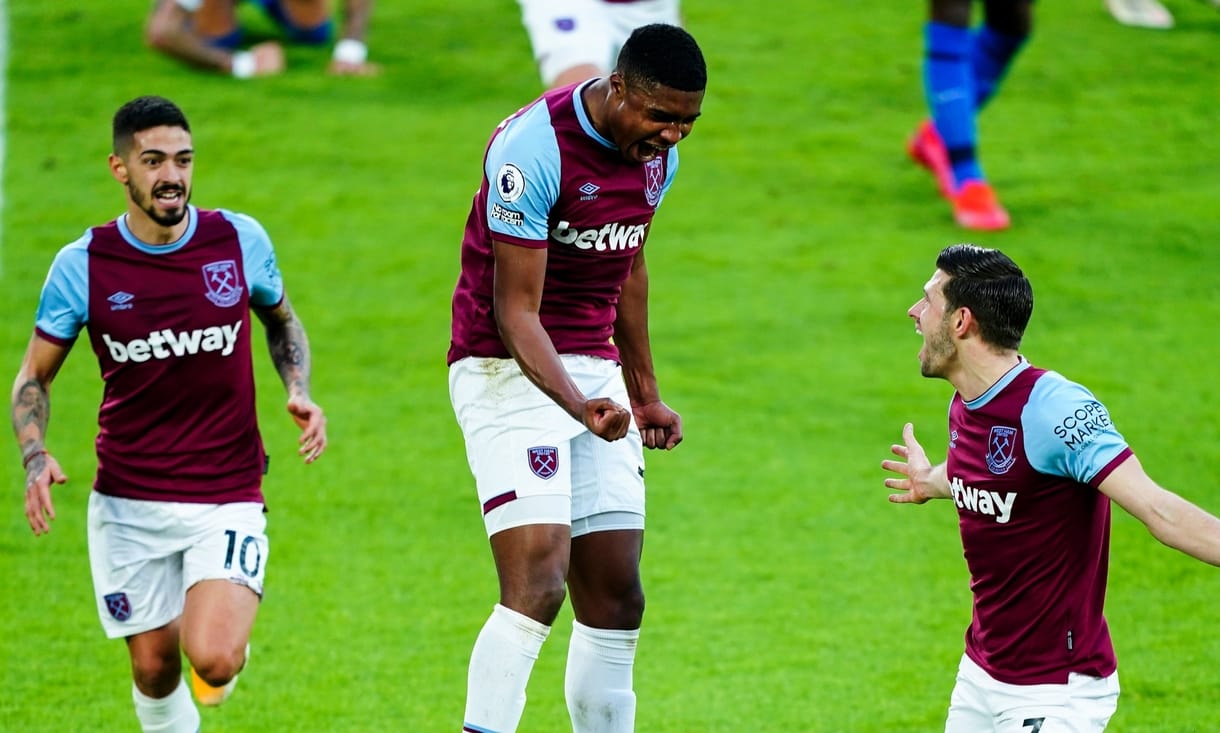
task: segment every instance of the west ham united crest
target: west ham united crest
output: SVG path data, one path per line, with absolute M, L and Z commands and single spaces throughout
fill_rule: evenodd
M 204 265 L 201 270 L 207 290 L 206 297 L 217 306 L 228 307 L 235 305 L 240 301 L 243 289 L 238 280 L 238 270 L 235 260 L 223 260 Z
M 550 479 L 558 472 L 558 451 L 556 447 L 544 446 L 530 447 L 527 451 L 529 465 L 533 473 L 543 479 Z
M 1004 474 L 1015 464 L 1015 442 L 1018 431 L 1014 428 L 1003 426 L 993 426 L 990 432 L 986 459 L 989 470 L 995 474 Z
M 662 157 L 658 156 L 646 162 L 644 166 L 645 180 L 645 196 L 648 204 L 655 207 L 660 201 L 663 184 L 664 172 Z
M 128 598 L 124 592 L 118 592 L 105 595 L 104 599 L 108 611 L 115 620 L 122 622 L 128 620 L 132 612 L 132 608 Z

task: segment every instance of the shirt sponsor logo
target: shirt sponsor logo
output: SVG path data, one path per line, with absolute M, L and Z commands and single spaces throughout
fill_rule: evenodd
M 1003 426 L 993 426 L 990 432 L 986 460 L 989 470 L 995 474 L 1004 474 L 1013 466 L 1016 460 L 1015 451 L 1015 443 L 1018 430 L 1014 428 Z
M 125 343 L 112 339 L 109 334 L 103 334 L 102 339 L 115 363 L 144 362 L 153 359 L 166 359 L 197 355 L 201 352 L 219 352 L 224 357 L 232 354 L 243 322 L 239 320 L 233 324 L 177 332 L 167 329 L 151 331 L 147 338 L 137 338 Z
M 201 268 L 205 284 L 207 289 L 206 296 L 211 302 L 220 307 L 229 307 L 238 303 L 241 297 L 243 289 L 238 282 L 237 267 L 235 260 L 225 260 L 206 264 Z
M 960 478 L 955 477 L 950 480 L 950 493 L 958 508 L 996 517 L 997 524 L 1006 524 L 1011 518 L 1013 508 L 1017 494 L 1013 492 L 1008 492 L 1002 495 L 998 492 L 977 489 L 966 485 Z
M 517 200 L 523 195 L 526 185 L 525 177 L 520 169 L 512 163 L 505 163 L 500 168 L 495 181 L 497 191 L 501 199 L 506 203 L 511 203 Z
M 612 251 L 640 248 L 644 241 L 648 224 L 625 225 L 614 222 L 595 229 L 579 230 L 572 227 L 569 221 L 562 221 L 549 233 L 553 239 L 562 244 L 571 244 L 582 250 Z
M 524 221 L 524 216 L 522 212 L 517 211 L 505 208 L 498 203 L 493 202 L 491 213 L 491 217 L 512 226 L 519 227 L 523 225 Z
M 655 207 L 659 202 L 661 197 L 663 180 L 664 173 L 663 168 L 662 157 L 659 156 L 646 162 L 644 166 L 645 178 L 645 197 L 648 204 Z
M 131 301 L 136 297 L 132 294 L 123 291 L 118 291 L 106 298 L 111 304 L 111 311 L 128 310 L 133 308 Z
M 1113 426 L 1107 410 L 1102 404 L 1096 401 L 1092 401 L 1078 407 L 1070 414 L 1064 417 L 1054 429 L 1054 434 L 1073 452 L 1090 443 L 1101 433 L 1109 431 Z

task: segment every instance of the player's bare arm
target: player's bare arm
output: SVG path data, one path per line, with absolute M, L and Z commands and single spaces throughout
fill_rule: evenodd
M 607 440 L 618 440 L 626 435 L 631 417 L 627 409 L 607 398 L 586 398 L 567 372 L 549 336 L 541 324 L 540 311 L 547 256 L 546 249 L 533 249 L 494 241 L 495 266 L 493 306 L 500 335 L 506 347 L 528 379 L 573 417 L 595 434 Z
M 348 0 L 345 4 L 343 38 L 365 41 L 374 4 L 374 0 Z
M 672 449 L 683 439 L 681 417 L 661 400 L 652 358 L 648 325 L 648 295 L 649 281 L 644 255 L 641 250 L 634 259 L 631 273 L 622 287 L 614 325 L 614 339 L 620 355 L 625 383 L 635 421 L 641 433 L 643 445 L 648 448 Z
M 336 46 L 334 55 L 329 67 L 329 72 L 337 75 L 360 76 L 369 76 L 378 74 L 381 70 L 379 65 L 369 62 L 367 56 L 366 35 L 374 3 L 373 0 L 348 0 L 345 5 L 344 22 L 341 37 Z
M 311 366 L 311 352 L 305 330 L 286 294 L 275 308 L 254 308 L 255 312 L 264 324 L 271 359 L 289 395 L 287 410 L 302 431 L 299 441 L 299 453 L 310 464 L 324 452 L 327 443 L 325 416 L 321 407 L 312 400 L 310 390 Z
M 190 11 L 185 10 L 176 0 L 158 0 L 149 19 L 145 32 L 146 43 L 152 48 L 190 64 L 240 76 L 258 76 L 278 73 L 284 70 L 284 55 L 282 47 L 274 41 L 263 42 L 250 48 L 245 57 L 246 68 L 235 68 L 235 54 L 227 50 L 210 45 L 193 30 Z
M 897 473 L 903 474 L 903 478 L 886 478 L 884 484 L 887 488 L 901 492 L 889 495 L 889 501 L 893 503 L 904 503 L 921 504 L 935 498 L 947 498 L 951 497 L 945 463 L 932 466 L 923 448 L 915 437 L 913 425 L 906 422 L 903 431 L 903 445 L 893 444 L 890 451 L 904 460 L 899 461 L 890 459 L 883 460 L 881 465 L 883 469 Z
M 27 519 L 36 536 L 50 531 L 50 520 L 56 518 L 50 491 L 52 483 L 64 483 L 67 479 L 58 463 L 45 447 L 45 438 L 50 416 L 50 385 L 66 358 L 68 349 L 33 335 L 12 389 L 11 417 L 26 477 L 25 496 L 25 511 Z
M 1116 468 L 1099 486 L 1100 490 L 1129 513 L 1144 523 L 1152 535 L 1164 544 L 1210 564 L 1220 566 L 1220 519 L 1174 493 L 1160 486 L 1148 476 L 1137 458 L 1133 455 Z

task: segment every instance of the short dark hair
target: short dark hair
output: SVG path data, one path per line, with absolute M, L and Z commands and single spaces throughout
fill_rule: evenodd
M 159 126 L 179 127 L 190 133 L 190 126 L 182 110 L 175 104 L 169 100 L 159 96 L 142 96 L 128 102 L 118 109 L 113 118 L 113 144 L 115 155 L 124 155 L 130 149 L 136 133 Z
M 660 85 L 681 91 L 694 92 L 705 91 L 707 76 L 705 60 L 695 39 L 685 30 L 677 26 L 666 24 L 650 24 L 635 29 L 621 48 L 615 69 L 628 82 L 649 88 Z
M 1017 264 L 1001 251 L 964 243 L 950 246 L 941 251 L 937 259 L 937 268 L 949 276 L 943 288 L 948 312 L 963 307 L 969 308 L 978 323 L 982 339 L 990 345 L 1006 349 L 1015 349 L 1019 347 L 1033 310 L 1033 293 L 1031 283 Z

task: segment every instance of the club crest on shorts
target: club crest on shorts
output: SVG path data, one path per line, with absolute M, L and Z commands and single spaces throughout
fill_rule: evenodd
M 207 290 L 206 297 L 214 304 L 221 307 L 229 307 L 237 304 L 240 300 L 243 288 L 239 283 L 237 266 L 235 260 L 224 260 L 202 265 L 202 272 Z
M 1018 431 L 1014 428 L 1003 426 L 993 426 L 990 432 L 986 459 L 989 470 L 995 474 L 1005 474 L 1015 462 L 1015 442 Z
M 644 164 L 645 179 L 645 195 L 647 203 L 651 206 L 655 206 L 659 203 L 661 196 L 664 172 L 663 168 L 662 157 L 658 156 L 648 161 Z
M 548 446 L 538 446 L 527 449 L 528 460 L 531 471 L 544 480 L 552 477 L 558 472 L 558 451 L 556 447 Z
M 125 592 L 119 592 L 104 595 L 104 599 L 108 611 L 115 620 L 122 622 L 128 620 L 132 613 L 132 608 L 129 600 Z

